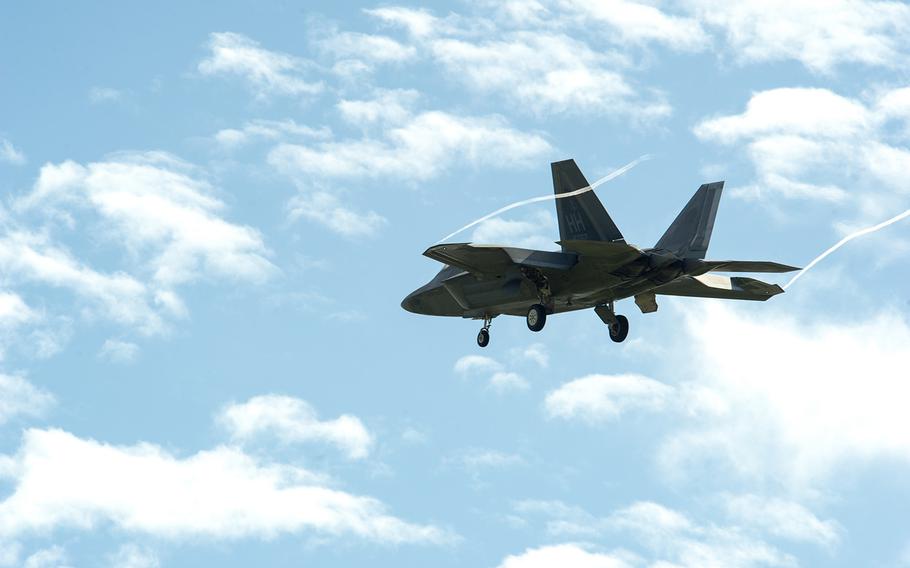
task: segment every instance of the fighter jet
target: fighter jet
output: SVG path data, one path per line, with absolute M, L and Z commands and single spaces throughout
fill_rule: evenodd
M 625 340 L 630 329 L 627 317 L 614 313 L 614 302 L 631 297 L 643 314 L 658 311 L 657 296 L 662 295 L 764 301 L 785 291 L 778 285 L 746 277 L 717 275 L 713 272 L 785 273 L 800 268 L 764 261 L 705 260 L 724 182 L 705 183 L 695 193 L 654 247 L 642 249 L 627 243 L 593 190 L 576 164 L 572 159 L 551 164 L 560 236 L 561 251 L 544 251 L 489 244 L 450 243 L 431 246 L 423 254 L 445 265 L 431 281 L 408 295 L 400 304 L 405 310 L 419 314 L 470 318 L 484 321 L 476 342 L 481 348 L 489 345 L 492 320 L 499 315 L 525 316 L 528 329 L 541 332 L 549 315 L 591 308 L 609 329 L 609 336 L 615 343 Z

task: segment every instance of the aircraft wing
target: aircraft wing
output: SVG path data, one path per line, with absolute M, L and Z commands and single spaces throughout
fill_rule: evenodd
M 632 261 L 642 255 L 642 251 L 636 247 L 623 242 L 598 241 L 582 240 L 561 240 L 556 243 L 561 245 L 564 249 L 579 253 L 586 258 L 591 258 L 607 264 L 622 265 Z
M 653 290 L 655 294 L 711 298 L 764 301 L 773 296 L 785 292 L 780 286 L 745 277 L 729 277 L 710 274 L 705 274 L 698 276 L 683 276 L 667 284 L 658 287 Z
M 710 267 L 709 271 L 732 272 L 776 273 L 782 273 L 800 270 L 800 268 L 774 262 L 762 261 L 704 261 L 704 264 Z
M 577 263 L 577 255 L 570 253 L 542 251 L 492 245 L 479 245 L 468 243 L 434 245 L 425 251 L 424 255 L 445 264 L 457 267 L 480 276 L 500 275 L 515 265 L 538 268 L 544 270 L 567 270 Z

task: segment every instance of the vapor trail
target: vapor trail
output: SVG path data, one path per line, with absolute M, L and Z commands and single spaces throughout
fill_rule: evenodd
M 841 240 L 814 259 L 788 282 L 782 288 L 786 290 L 804 274 L 820 261 L 850 241 L 858 237 L 875 232 L 907 217 L 910 216 L 910 209 L 909 209 L 883 222 L 873 226 L 862 229 L 844 237 Z
M 566 193 L 557 195 L 553 194 L 549 195 L 536 197 L 517 202 L 503 207 L 470 223 L 441 239 L 437 243 L 437 244 L 447 240 L 469 228 L 512 209 L 537 202 L 573 197 L 592 190 L 604 183 L 622 175 L 642 162 L 651 159 L 651 155 L 646 154 L 612 172 L 588 186 Z

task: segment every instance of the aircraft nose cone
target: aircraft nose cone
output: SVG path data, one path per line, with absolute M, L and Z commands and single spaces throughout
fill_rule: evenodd
M 421 302 L 418 296 L 417 292 L 413 292 L 403 299 L 401 303 L 401 307 L 407 311 L 414 313 L 419 313 L 419 309 Z

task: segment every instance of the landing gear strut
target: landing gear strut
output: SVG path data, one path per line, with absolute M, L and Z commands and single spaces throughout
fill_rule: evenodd
M 526 318 L 527 325 L 530 330 L 534 332 L 539 332 L 544 328 L 546 321 L 546 310 L 544 306 L 540 304 L 534 304 L 529 309 Z
M 622 315 L 616 315 L 614 311 L 612 302 L 607 303 L 595 307 L 595 312 L 600 318 L 609 328 L 610 337 L 612 341 L 619 343 L 625 340 L 629 331 L 629 323 L 627 318 Z
M 477 336 L 477 342 L 478 346 L 482 348 L 488 346 L 490 339 L 489 329 L 491 325 L 492 321 L 492 316 L 486 315 L 485 314 L 484 318 L 484 324 Z

